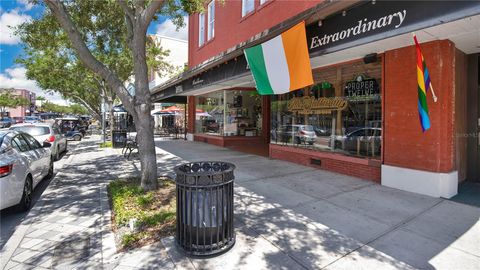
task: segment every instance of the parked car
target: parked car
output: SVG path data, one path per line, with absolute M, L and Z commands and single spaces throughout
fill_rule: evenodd
M 44 178 L 53 176 L 53 160 L 50 150 L 51 144 L 47 142 L 41 144 L 34 138 L 30 135 L 25 133 L 11 130 L 0 131 L 0 210 L 19 204 L 22 210 L 28 210 L 32 204 L 32 195 L 33 191 L 39 182 Z
M 25 118 L 24 116 L 24 121 L 22 122 L 26 123 L 30 123 L 30 124 L 34 123 L 38 123 L 42 121 L 41 118 L 40 118 L 36 116 L 26 116 Z
M 276 131 L 276 138 L 280 139 L 280 141 L 286 143 L 292 138 L 295 144 L 307 143 L 313 145 L 317 137 L 317 136 L 312 125 L 285 125 L 281 127 Z
M 60 154 L 67 151 L 67 140 L 65 136 L 60 132 L 58 125 L 45 123 L 28 124 L 24 123 L 22 124 L 13 125 L 10 129 L 27 133 L 34 137 L 37 141 L 42 142 L 49 142 L 51 145 L 51 152 L 53 157 L 55 161 L 60 159 Z
M 0 128 L 9 128 L 11 125 L 15 123 L 15 120 L 11 119 L 13 118 L 7 117 L 2 117 L 4 118 L 0 119 Z
M 334 144 L 336 149 L 341 149 L 345 151 L 355 153 L 369 154 L 379 155 L 381 147 L 381 136 L 382 128 L 364 127 L 355 130 L 342 136 L 334 136 L 335 141 Z

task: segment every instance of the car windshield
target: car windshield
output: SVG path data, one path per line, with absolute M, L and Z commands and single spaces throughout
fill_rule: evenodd
M 39 118 L 38 117 L 28 116 L 24 118 L 26 119 L 24 120 L 39 120 Z
M 38 136 L 45 135 L 50 133 L 50 131 L 49 127 L 43 126 L 19 126 L 17 127 L 12 127 L 11 129 L 18 131 L 22 131 L 29 134 L 33 136 Z

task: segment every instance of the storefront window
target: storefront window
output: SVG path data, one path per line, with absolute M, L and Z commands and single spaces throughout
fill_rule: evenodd
M 224 120 L 224 94 L 222 90 L 215 92 L 196 97 L 196 118 L 195 125 L 196 133 L 200 133 L 212 135 L 218 135 L 223 136 Z
M 197 106 L 196 117 L 196 132 L 209 135 L 228 136 L 260 136 L 262 127 L 261 102 L 261 96 L 255 91 L 245 91 L 223 90 L 196 97 Z
M 358 63 L 346 66 L 334 67 L 314 72 L 315 84 L 307 88 L 282 95 L 276 95 L 272 97 L 271 112 L 271 143 L 295 147 L 300 147 L 318 151 L 332 151 L 349 155 L 379 159 L 381 154 L 382 123 L 381 97 L 380 93 L 381 77 L 381 63 L 366 64 Z

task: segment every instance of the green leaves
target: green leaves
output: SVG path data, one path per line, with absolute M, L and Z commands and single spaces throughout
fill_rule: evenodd
M 12 89 L 10 89 L 0 88 L 0 112 L 3 115 L 7 108 L 15 108 L 19 106 L 26 106 L 30 104 L 30 101 L 24 97 L 20 96 L 14 94 Z

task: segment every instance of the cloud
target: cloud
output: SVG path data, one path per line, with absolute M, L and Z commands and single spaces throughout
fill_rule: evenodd
M 173 24 L 173 22 L 169 19 L 165 21 L 157 26 L 156 34 L 168 37 L 175 38 L 183 40 L 187 40 L 188 38 L 188 17 L 184 17 L 184 20 L 186 24 L 185 27 L 183 27 L 177 30 L 177 26 Z
M 17 2 L 19 6 L 23 6 L 23 9 L 26 11 L 31 10 L 34 6 L 34 4 L 29 0 L 17 0 Z
M 15 36 L 13 27 L 15 27 L 27 21 L 31 20 L 31 16 L 24 14 L 19 14 L 18 10 L 15 9 L 9 12 L 0 12 L 0 44 L 5 44 L 12 45 L 20 43 L 19 37 Z
M 0 73 L 0 84 L 2 88 L 10 88 L 25 89 L 34 92 L 38 96 L 44 96 L 48 100 L 54 103 L 62 105 L 66 105 L 67 101 L 64 100 L 59 94 L 55 93 L 48 93 L 44 91 L 37 85 L 36 81 L 27 79 L 26 74 L 26 68 L 19 66 L 15 66 L 17 67 L 7 68 L 4 73 Z

